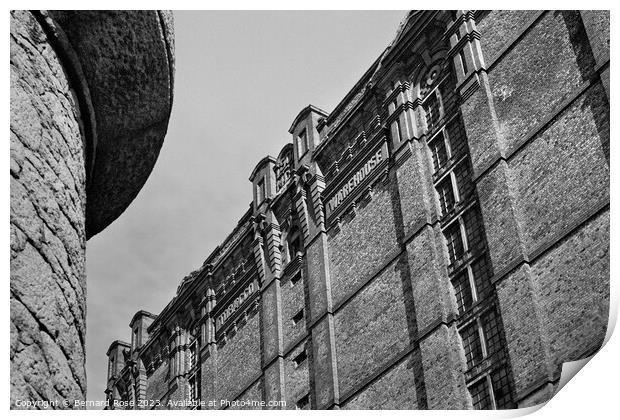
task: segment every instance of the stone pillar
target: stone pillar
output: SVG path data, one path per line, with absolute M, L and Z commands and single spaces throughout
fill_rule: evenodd
M 201 342 L 200 356 L 201 364 L 201 399 L 204 401 L 215 399 L 216 395 L 215 389 L 217 374 L 217 347 L 215 325 L 215 321 L 213 318 L 213 311 L 216 305 L 216 294 L 210 287 L 207 291 L 201 310 L 204 321 L 201 327 L 203 334 Z M 207 276 L 211 277 L 210 267 Z M 207 407 L 213 409 L 217 407 Z
M 11 251 L 10 318 L 11 406 L 15 407 L 15 400 L 67 400 L 71 409 L 73 400 L 85 399 L 86 383 L 84 364 L 86 296 L 85 269 L 85 244 L 87 238 L 99 232 L 120 215 L 137 194 L 154 165 L 166 131 L 172 103 L 173 43 L 171 15 L 156 11 L 54 11 L 11 11 L 10 63 L 11 81 L 10 153 L 11 217 L 10 221 Z M 135 40 L 139 51 L 121 41 L 129 37 Z
M 262 222 L 255 224 L 255 236 L 257 240 L 255 247 L 255 256 L 259 256 L 256 261 L 257 267 L 265 273 L 261 286 L 260 306 L 261 310 L 262 366 L 264 373 L 263 379 L 264 399 L 268 401 L 281 401 L 285 398 L 284 379 L 282 324 L 282 308 L 280 283 L 281 263 L 280 243 L 281 239 L 280 229 L 278 223 L 268 223 L 263 216 L 259 216 Z M 263 258 L 265 254 L 269 258 Z M 268 218 L 272 218 L 271 213 Z
M 80 132 L 80 111 L 61 63 L 44 30 L 31 12 L 11 11 L 11 18 L 11 224 L 11 280 L 10 295 L 11 317 L 11 394 L 12 406 L 16 398 L 55 399 L 81 399 L 86 393 L 86 382 L 84 367 L 85 319 L 85 235 L 86 177 L 82 138 Z
M 313 176 L 308 175 L 303 177 L 309 180 L 311 203 L 307 202 L 304 185 L 299 185 L 295 200 L 298 213 L 306 217 L 308 206 L 313 206 L 315 218 L 308 223 L 309 229 L 304 235 L 305 253 L 305 265 L 309 294 L 309 327 L 312 339 L 313 367 L 310 371 L 313 373 L 314 391 L 312 409 L 339 408 L 339 394 L 333 308 L 329 267 L 328 240 L 325 224 L 324 208 L 320 198 L 324 187 L 323 177 L 316 172 Z

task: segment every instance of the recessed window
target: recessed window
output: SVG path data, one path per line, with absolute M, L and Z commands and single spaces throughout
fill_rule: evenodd
M 478 364 L 484 357 L 483 349 L 481 339 L 479 326 L 477 322 L 473 322 L 468 326 L 460 331 L 467 362 L 467 368 L 470 369 Z
M 426 114 L 427 125 L 429 130 L 436 127 L 441 118 L 442 114 L 442 107 L 441 102 L 436 90 L 430 94 L 424 105 L 424 109 Z
M 265 180 L 263 177 L 257 184 L 257 200 L 258 204 L 262 203 L 264 201 L 266 193 L 265 188 Z
M 462 49 L 459 53 L 459 55 L 463 70 L 463 73 L 466 74 L 468 73 L 467 61 L 466 60 L 465 55 L 463 50 Z
M 304 310 L 302 309 L 292 317 L 293 324 L 296 325 L 304 319 Z
M 448 159 L 448 155 L 447 151 L 446 144 L 443 132 L 439 132 L 429 143 L 429 147 L 431 151 L 433 162 L 434 171 L 437 172 L 444 167 Z
M 439 198 L 442 216 L 449 213 L 453 210 L 455 203 L 455 195 L 453 190 L 452 177 L 447 175 L 437 186 L 436 188 Z
M 488 381 L 486 376 L 469 387 L 468 388 L 471 396 L 474 409 L 480 410 L 493 409 L 491 398 Z
M 470 284 L 468 271 L 467 269 L 462 271 L 459 275 L 452 279 L 452 282 L 455 293 L 459 313 L 462 313 L 471 307 L 473 300 L 472 292 Z
M 111 377 L 115 374 L 115 360 L 114 356 L 112 356 L 109 361 L 108 374 L 109 379 Z
M 444 233 L 446 240 L 450 262 L 453 264 L 462 258 L 464 254 L 464 246 L 462 237 L 461 228 L 459 221 L 458 220 L 450 226 Z
M 295 367 L 297 367 L 301 365 L 306 359 L 307 361 L 307 353 L 305 349 L 299 353 L 293 360 Z
M 296 257 L 298 253 L 302 253 L 302 239 L 300 230 L 295 225 L 291 230 L 287 236 L 287 244 L 289 255 L 289 261 Z
M 294 286 L 298 284 L 301 280 L 301 272 L 298 272 L 291 280 L 291 286 Z
M 306 394 L 306 395 L 299 399 L 296 404 L 296 409 L 309 409 L 310 402 L 309 395 L 310 394 Z
M 140 347 L 141 343 L 139 341 L 138 327 L 135 327 L 133 331 L 132 338 L 133 344 L 133 348 L 134 350 Z
M 299 157 L 303 156 L 308 150 L 308 141 L 306 129 L 303 129 L 298 136 L 297 140 Z

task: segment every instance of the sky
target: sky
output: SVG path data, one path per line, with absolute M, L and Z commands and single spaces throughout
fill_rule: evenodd
M 282 12 L 278 11 L 239 12 L 185 11 L 175 13 L 176 67 L 173 108 L 167 134 L 154 170 L 136 199 L 117 220 L 87 243 L 87 395 L 89 400 L 103 400 L 105 395 L 108 346 L 116 339 L 130 341 L 129 321 L 141 309 L 158 314 L 173 297 L 182 278 L 201 265 L 214 248 L 224 240 L 248 208 L 251 198 L 251 185 L 248 178 L 257 163 L 266 155 L 277 156 L 282 147 L 292 141 L 288 130 L 297 113 L 310 103 L 329 112 L 335 107 L 391 41 L 405 11 Z

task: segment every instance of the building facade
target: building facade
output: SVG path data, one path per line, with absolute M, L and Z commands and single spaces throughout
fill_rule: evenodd
M 399 27 L 395 39 L 331 113 L 310 105 L 298 113 L 289 130 L 292 139 L 275 158 L 267 155 L 251 172 L 252 203 L 226 240 L 206 259 L 202 267 L 183 279 L 175 296 L 158 316 L 140 310 L 131 321 L 132 342 L 115 341 L 108 350 L 109 368 L 106 394 L 111 408 L 502 409 L 530 406 L 551 399 L 558 383 L 562 363 L 591 355 L 601 347 L 606 332 L 609 304 L 609 12 L 600 11 L 422 11 L 409 13 Z

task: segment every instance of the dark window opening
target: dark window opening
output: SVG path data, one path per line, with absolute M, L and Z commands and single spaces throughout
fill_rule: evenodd
M 306 350 L 304 350 L 298 354 L 293 360 L 295 367 L 297 367 L 301 365 L 306 359 L 307 361 L 307 354 Z
M 458 262 L 463 256 L 464 252 L 464 248 L 463 241 L 461 233 L 460 223 L 457 221 L 450 226 L 444 233 L 446 238 L 449 257 L 452 264 Z
M 299 399 L 296 404 L 296 409 L 308 409 L 310 404 L 309 394 L 306 394 L 306 395 Z
M 302 309 L 292 317 L 293 324 L 296 325 L 304 319 L 304 310 Z
M 264 201 L 266 192 L 265 191 L 265 182 L 264 178 L 258 182 L 257 187 L 257 200 L 258 204 L 262 203 Z
M 441 132 L 429 143 L 429 147 L 431 151 L 433 162 L 433 166 L 434 172 L 437 172 L 446 165 L 448 158 L 443 132 Z
M 474 384 L 468 388 L 471 396 L 474 409 L 481 410 L 492 409 L 491 398 L 486 377 L 484 377 L 479 381 Z

